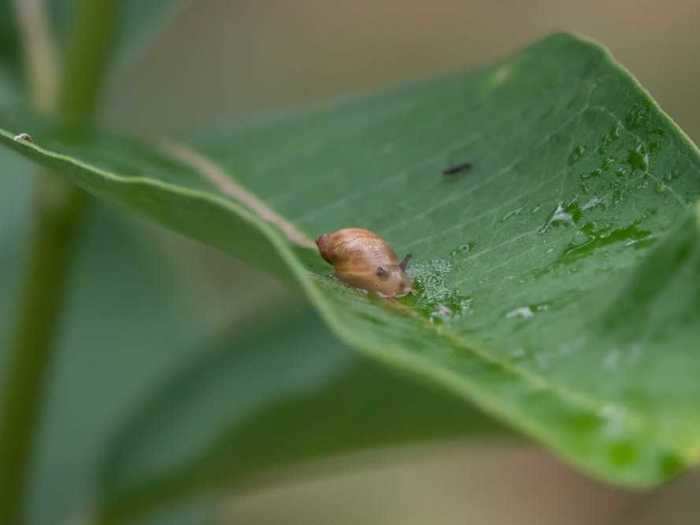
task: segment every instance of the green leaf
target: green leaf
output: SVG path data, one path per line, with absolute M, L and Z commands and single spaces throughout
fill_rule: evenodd
M 63 523 L 70 517 L 83 513 L 94 504 L 97 466 L 103 453 L 107 437 L 113 434 L 127 415 L 138 408 L 155 381 L 168 375 L 183 361 L 188 361 L 197 349 L 193 342 L 202 339 L 203 324 L 178 291 L 171 275 L 138 231 L 110 214 L 98 210 L 92 217 L 81 243 L 78 260 L 70 279 L 71 289 L 64 317 L 41 433 L 37 442 L 37 454 L 29 504 L 33 525 Z M 3 152 L 0 156 L 0 347 L 0 372 L 7 355 L 8 341 L 15 318 L 19 284 L 24 265 L 30 228 L 31 176 L 28 164 Z M 0 393 L 5 375 L 0 373 Z
M 454 438 L 493 428 L 493 424 L 445 393 L 419 385 L 365 361 L 342 346 L 314 318 L 288 318 L 288 307 L 276 300 L 278 322 L 259 326 L 273 331 L 251 333 L 242 340 L 228 337 L 203 351 L 200 343 L 204 327 L 189 304 L 183 304 L 179 287 L 157 260 L 163 255 L 144 246 L 141 232 L 99 208 L 90 221 L 71 282 L 74 288 L 65 318 L 44 427 L 38 446 L 38 459 L 30 504 L 34 525 L 60 523 L 89 512 L 95 505 L 96 491 L 102 479 L 108 487 L 106 494 L 118 511 L 125 503 L 148 496 L 150 505 L 173 504 L 216 485 L 236 486 L 249 480 L 245 477 L 318 455 L 434 438 Z M 0 245 L 0 366 L 3 371 L 30 225 L 31 181 L 27 163 L 3 153 L 0 159 Z M 232 466 L 237 457 L 216 452 L 216 443 L 235 439 L 245 453 L 247 471 Z M 202 461 L 196 467 L 201 476 L 182 480 L 178 492 L 169 492 L 169 482 L 181 468 L 191 468 L 192 456 Z M 281 433 L 295 432 L 297 438 L 280 448 L 272 463 L 266 440 Z M 235 303 L 228 301 L 228 315 L 243 307 L 251 309 L 251 299 L 239 284 Z M 299 418 L 295 411 L 301 405 L 307 418 L 324 416 L 321 422 Z M 159 383 L 166 385 L 149 404 L 142 408 Z M 301 352 L 289 353 L 287 343 L 296 338 Z M 169 417 L 167 428 L 152 423 Z M 343 413 L 336 411 L 333 403 L 343 401 Z M 143 507 L 127 505 L 130 512 L 139 512 Z M 223 353 L 240 345 L 242 351 Z M 0 393 L 4 376 L 0 373 Z M 166 523 L 176 523 L 170 515 Z
M 120 29 L 117 35 L 115 57 L 117 64 L 124 64 L 133 59 L 139 50 L 147 46 L 158 33 L 160 28 L 173 18 L 186 4 L 186 0 L 154 0 L 147 2 L 132 0 L 121 0 L 120 5 Z M 0 0 L 0 100 L 11 93 L 18 101 L 22 83 L 22 60 L 21 43 L 16 21 L 14 0 Z M 59 47 L 63 47 L 72 29 L 75 0 L 55 0 L 46 2 L 52 26 L 51 30 L 55 32 Z
M 151 0 L 147 2 L 136 0 L 120 0 L 120 25 L 121 29 L 118 34 L 116 45 L 116 62 L 124 63 L 132 59 L 137 51 L 147 46 L 158 33 L 159 28 L 169 22 L 190 0 Z M 51 16 L 54 21 L 59 40 L 62 45 L 70 34 L 76 0 L 54 0 L 48 4 Z
M 700 195 L 700 159 L 694 146 L 621 67 L 596 45 L 557 34 L 496 65 L 415 84 L 374 97 L 329 104 L 314 111 L 254 123 L 230 132 L 214 130 L 198 142 L 205 159 L 177 147 L 162 148 L 103 135 L 77 146 L 37 127 L 34 145 L 13 141 L 14 133 L 33 129 L 6 118 L 2 142 L 99 196 L 129 206 L 174 229 L 241 257 L 254 265 L 293 279 L 337 335 L 351 346 L 390 365 L 428 377 L 540 441 L 562 457 L 597 477 L 631 486 L 650 486 L 698 462 L 700 452 L 699 363 L 689 351 L 700 341 L 697 210 L 691 205 Z M 400 254 L 413 252 L 417 294 L 398 305 L 372 299 L 329 278 L 330 270 L 300 238 L 347 226 L 365 226 L 385 236 Z M 440 174 L 448 165 L 471 162 L 472 170 L 452 176 Z M 275 209 L 277 217 L 262 208 L 260 200 Z M 663 257 L 672 248 L 677 257 Z
M 13 0 L 0 0 L 0 12 L 3 16 L 0 19 L 0 63 L 7 61 L 14 60 L 17 55 L 17 50 L 19 43 L 19 39 L 13 13 Z
M 2 283 L 0 298 L 0 348 L 0 370 L 4 370 L 3 361 L 6 357 L 4 350 L 9 344 L 9 330 L 5 329 L 6 320 L 14 315 L 14 311 L 12 299 L 16 297 L 19 273 L 22 265 L 22 258 L 20 241 L 29 234 L 28 205 L 30 201 L 31 181 L 26 175 L 26 165 L 4 153 L 0 157 L 0 168 L 4 174 L 12 174 L 19 171 L 25 173 L 25 177 L 18 177 L 5 175 L 0 182 L 0 247 L 0 263 Z M 0 374 L 0 388 L 1 388 L 4 374 Z
M 333 338 L 315 315 L 286 314 L 274 321 L 262 322 L 241 334 L 227 335 L 199 352 L 191 362 L 161 386 L 151 400 L 114 438 L 103 466 L 104 516 L 109 522 L 122 523 L 155 508 L 167 508 L 214 489 L 239 489 L 268 478 L 274 480 L 293 463 L 366 448 L 468 436 L 494 430 L 494 424 L 450 394 L 386 369 L 352 351 Z
M 0 0 L 0 99 L 4 104 L 11 94 L 14 99 L 19 86 L 18 79 L 20 75 L 19 37 L 15 21 L 13 8 L 12 4 L 13 0 Z

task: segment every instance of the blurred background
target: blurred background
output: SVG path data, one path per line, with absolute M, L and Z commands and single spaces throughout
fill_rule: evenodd
M 700 68 L 693 54 L 698 42 L 697 22 L 699 2 L 692 0 L 678 0 L 665 4 L 648 0 L 632 0 L 572 2 L 551 0 L 499 1 L 438 0 L 429 4 L 415 0 L 357 0 L 350 2 L 329 2 L 314 0 L 256 2 L 252 0 L 191 0 L 141 60 L 127 69 L 113 88 L 114 114 L 125 125 L 144 129 L 177 130 L 258 111 L 298 106 L 341 94 L 369 92 L 407 79 L 426 78 L 436 73 L 467 68 L 505 55 L 550 32 L 562 30 L 588 36 L 607 46 L 653 95 L 660 104 L 693 137 L 700 135 L 700 106 L 696 97 Z
M 551 31 L 573 31 L 606 45 L 696 142 L 700 140 L 700 64 L 694 54 L 700 46 L 697 15 L 700 1 L 682 0 L 666 3 L 638 0 L 571 2 L 558 1 L 362 0 L 331 2 L 320 0 L 192 0 L 185 2 L 142 56 L 116 73 L 109 87 L 106 120 L 112 127 L 153 135 L 184 135 L 213 124 L 234 122 L 257 112 L 296 108 L 341 95 L 367 93 L 405 81 L 480 65 L 508 54 Z M 655 492 L 642 494 L 615 489 L 583 476 L 536 447 L 522 441 L 482 442 L 417 447 L 355 458 L 335 469 L 333 459 L 314 476 L 291 477 L 274 488 L 250 493 L 216 507 L 214 522 L 237 524 L 437 524 L 696 524 L 700 515 L 700 476 L 692 473 Z M 139 284 L 152 261 L 115 262 L 94 256 L 75 273 L 77 291 L 71 307 L 89 321 L 79 330 L 81 341 L 103 342 L 107 317 L 115 314 L 114 300 L 129 295 L 132 333 L 110 336 L 110 344 L 124 346 L 162 337 L 165 326 L 173 342 L 234 330 L 281 304 L 293 304 L 300 300 L 275 281 L 193 242 L 151 226 L 139 224 L 140 240 L 172 262 L 172 277 L 161 276 L 160 303 L 144 297 Z M 79 375 L 93 374 L 95 386 L 105 379 L 99 373 L 115 365 L 93 355 L 82 371 L 73 366 L 59 366 L 46 433 L 48 450 L 40 460 L 38 492 L 55 491 L 61 474 L 72 476 L 72 459 L 55 460 L 51 450 L 56 434 L 64 441 L 97 443 L 79 424 L 68 427 L 60 414 L 83 411 L 85 387 L 64 387 Z M 0 180 L 0 203 L 21 219 L 0 224 L 19 238 L 26 234 L 30 189 L 25 178 Z M 124 384 L 118 376 L 104 389 L 123 389 L 135 400 L 155 377 L 165 376 L 186 353 L 180 350 L 147 364 Z M 79 294 L 91 286 L 91 267 L 119 276 L 120 282 L 99 292 L 110 306 L 101 312 Z M 100 212 L 88 238 L 95 253 L 106 245 L 124 247 L 134 239 L 99 236 L 100 221 L 122 221 Z M 0 253 L 0 265 L 21 267 L 22 253 Z M 68 493 L 54 515 L 67 515 L 72 511 Z M 11 304 L 5 301 L 0 314 L 9 316 Z M 159 309 L 166 302 L 176 313 Z M 174 330 L 171 318 L 182 320 Z M 17 171 L 28 168 L 17 160 Z M 6 297 L 15 293 L 11 282 Z M 174 292 L 169 279 L 179 284 Z

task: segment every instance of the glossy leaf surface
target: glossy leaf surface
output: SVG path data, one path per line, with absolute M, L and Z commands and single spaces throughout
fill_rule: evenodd
M 636 486 L 654 485 L 697 461 L 700 439 L 698 364 L 693 348 L 700 348 L 697 197 L 700 192 L 700 161 L 695 148 L 629 75 L 598 47 L 565 35 L 555 35 L 494 66 L 410 85 L 373 97 L 329 104 L 316 110 L 203 134 L 195 147 L 207 157 L 204 164 L 177 150 L 99 134 L 79 146 L 20 119 L 5 117 L 2 142 L 30 158 L 53 169 L 97 195 L 136 209 L 157 221 L 297 283 L 335 333 L 346 343 L 388 364 L 430 378 L 532 436 L 587 471 L 611 481 Z M 398 306 L 370 298 L 337 282 L 314 251 L 290 242 L 289 227 L 309 238 L 345 226 L 365 226 L 385 236 L 400 254 L 413 252 L 416 293 Z M 28 128 L 36 133 L 34 145 L 13 141 L 13 135 Z M 442 175 L 443 169 L 467 161 L 473 168 L 454 175 Z M 259 201 L 276 210 L 276 219 L 261 211 Z

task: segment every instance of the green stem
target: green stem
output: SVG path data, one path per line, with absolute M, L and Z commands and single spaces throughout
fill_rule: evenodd
M 63 68 L 63 84 L 58 103 L 58 111 L 68 128 L 78 128 L 87 124 L 96 114 L 101 90 L 109 63 L 110 53 L 114 43 L 119 12 L 120 0 L 77 0 L 75 26 L 72 32 L 72 39 L 68 47 Z
M 36 181 L 34 222 L 29 258 L 18 307 L 18 318 L 10 349 L 0 401 L 0 525 L 19 525 L 26 522 L 23 511 L 36 435 L 39 424 L 66 287 L 66 280 L 71 264 L 88 200 L 82 191 L 66 184 L 55 175 L 40 176 Z M 61 93 L 58 102 L 58 115 L 69 130 L 85 126 L 95 115 L 115 32 L 119 0 L 78 0 L 76 20 L 66 54 Z
M 71 189 L 67 192 L 62 182 L 47 177 L 39 180 L 36 192 L 36 221 L 31 242 L 31 254 L 20 301 L 20 313 L 11 347 L 12 351 L 6 371 L 3 394 L 0 405 L 0 502 L 0 523 L 13 525 L 22 523 L 22 506 L 27 485 L 34 438 L 39 424 L 52 350 L 65 291 L 65 275 L 69 268 L 84 207 L 84 194 Z

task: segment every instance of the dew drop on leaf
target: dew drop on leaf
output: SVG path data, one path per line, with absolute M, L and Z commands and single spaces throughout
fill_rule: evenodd
M 450 251 L 450 256 L 454 258 L 457 257 L 462 257 L 468 255 L 473 250 L 475 243 L 471 242 L 468 242 L 457 247 Z
M 635 149 L 630 151 L 628 155 L 628 162 L 631 167 L 638 170 L 646 172 L 649 167 L 649 154 L 646 148 L 643 144 L 638 144 Z
M 511 319 L 515 318 L 524 319 L 530 319 L 534 317 L 534 313 L 530 306 L 522 306 L 514 309 L 510 311 L 506 314 L 506 318 Z
M 578 162 L 585 155 L 586 151 L 586 147 L 582 145 L 577 145 L 571 153 L 568 160 L 569 165 L 572 165 Z

